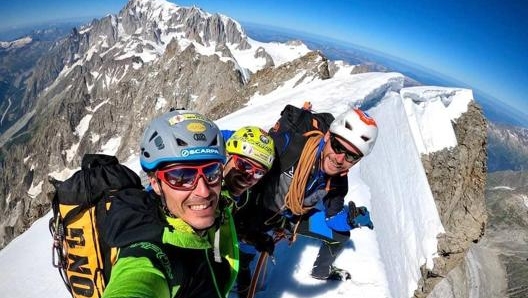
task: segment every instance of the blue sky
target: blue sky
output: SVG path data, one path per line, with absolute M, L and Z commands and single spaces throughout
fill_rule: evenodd
M 283 0 L 252 1 L 232 0 L 197 0 L 193 1 L 171 1 L 183 6 L 196 5 L 211 13 L 222 13 L 239 21 L 271 25 L 330 37 L 380 51 L 418 64 L 459 80 L 523 111 L 528 111 L 528 57 L 528 2 L 524 0 L 448 0 L 438 1 L 428 0 L 418 1 L 404 0 L 400 1 L 330 0 L 321 1 Z M 98 17 L 117 12 L 126 4 L 127 0 L 80 0 L 72 1 L 62 0 L 32 1 L 24 0 L 10 1 L 2 0 L 0 4 L 0 28 L 43 20 L 82 17 Z

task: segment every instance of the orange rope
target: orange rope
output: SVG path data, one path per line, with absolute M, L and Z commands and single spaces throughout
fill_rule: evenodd
M 315 130 L 314 131 L 310 131 L 304 134 L 308 139 L 301 154 L 299 162 L 295 170 L 288 192 L 285 197 L 285 205 L 294 215 L 303 215 L 313 207 L 304 207 L 303 205 L 305 189 L 307 184 L 310 173 L 316 161 L 316 155 L 319 143 L 324 134 L 321 131 Z

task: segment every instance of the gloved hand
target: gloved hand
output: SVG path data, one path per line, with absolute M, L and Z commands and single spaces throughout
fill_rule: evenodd
M 356 207 L 355 203 L 351 200 L 348 204 L 349 210 L 348 219 L 348 223 L 351 227 L 356 228 L 360 227 L 365 226 L 372 230 L 374 227 L 372 222 L 370 218 L 370 214 L 367 208 L 363 206 L 359 207 Z
M 257 251 L 262 252 L 266 252 L 271 256 L 273 256 L 275 245 L 275 243 L 273 237 L 266 233 L 262 232 L 258 233 L 255 233 L 250 236 L 251 235 L 246 235 L 243 240 L 244 241 L 249 244 L 253 245 Z

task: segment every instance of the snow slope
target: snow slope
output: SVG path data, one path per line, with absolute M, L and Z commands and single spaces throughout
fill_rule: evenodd
M 377 120 L 380 130 L 379 139 L 372 153 L 351 170 L 349 176 L 350 190 L 346 199 L 368 207 L 371 211 L 375 227 L 373 231 L 366 229 L 353 230 L 346 248 L 335 264 L 352 272 L 352 280 L 347 282 L 325 282 L 312 279 L 309 274 L 319 246 L 318 240 L 300 238 L 290 247 L 285 242 L 278 245 L 275 264 L 268 264 L 267 281 L 265 289 L 257 294 L 258 297 L 362 297 L 369 298 L 396 297 L 411 297 L 419 277 L 419 267 L 423 264 L 431 265 L 436 253 L 436 235 L 443 231 L 420 159 L 420 152 L 425 148 L 441 149 L 439 145 L 422 147 L 416 144 L 428 144 L 442 138 L 448 139 L 454 133 L 449 120 L 464 111 L 472 96 L 467 90 L 431 87 L 426 90 L 437 90 L 435 95 L 420 89 L 402 89 L 403 75 L 396 73 L 371 73 L 351 75 L 349 69 L 344 68 L 331 79 L 310 81 L 294 86 L 288 83 L 268 95 L 255 95 L 245 107 L 217 121 L 220 127 L 226 129 L 235 129 L 243 125 L 255 124 L 267 129 L 273 125 L 283 107 L 288 103 L 299 106 L 306 100 L 311 101 L 315 110 L 332 112 L 336 115 L 348 108 L 371 98 L 383 98 L 380 103 L 368 112 Z M 0 290 L 3 297 L 69 297 L 57 272 L 51 265 L 51 239 L 47 227 L 49 213 L 0 252 Z M 434 108 L 435 122 L 427 121 L 427 117 L 416 117 L 417 110 L 424 116 L 428 113 Z M 126 162 L 135 170 L 139 172 L 139 164 L 135 155 Z M 113 148 L 107 148 L 107 153 L 112 153 Z M 445 146 L 454 145 L 448 141 Z

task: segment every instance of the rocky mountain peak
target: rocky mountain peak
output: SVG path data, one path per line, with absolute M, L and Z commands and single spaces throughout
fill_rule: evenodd
M 220 14 L 210 14 L 195 6 L 189 7 L 183 7 L 161 0 L 131 0 L 127 4 L 120 12 L 117 16 L 116 22 L 120 29 L 122 28 L 124 34 L 143 38 L 164 45 L 171 36 L 176 35 L 194 40 L 205 46 L 209 46 L 213 43 L 222 44 L 237 44 L 238 49 L 248 49 L 250 46 L 247 41 L 247 37 L 239 23 L 232 19 Z
M 215 119 L 230 113 L 244 105 L 257 90 L 268 92 L 300 73 L 304 74 L 302 79 L 328 78 L 328 66 L 325 58 L 319 53 L 310 53 L 305 46 L 297 42 L 268 53 L 266 46 L 253 48 L 241 27 L 236 21 L 218 14 L 209 14 L 196 7 L 180 7 L 162 0 L 148 1 L 132 0 L 116 15 L 109 15 L 79 28 L 74 28 L 67 37 L 55 43 L 35 65 L 21 101 L 12 105 L 19 105 L 21 117 L 10 122 L 11 126 L 7 133 L 0 135 L 1 168 L 13 168 L 13 171 L 0 171 L 0 193 L 10 198 L 0 203 L 1 214 L 0 247 L 22 232 L 32 222 L 50 208 L 45 193 L 52 187 L 47 181 L 48 175 L 64 180 L 67 169 L 76 169 L 84 153 L 100 152 L 112 144 L 118 144 L 114 153 L 121 161 L 137 151 L 137 142 L 145 123 L 169 107 L 181 107 L 201 112 Z M 253 57 L 261 63 L 240 64 L 249 61 L 246 57 Z M 34 189 L 38 195 L 28 196 L 28 189 Z M 258 74 L 253 73 L 270 68 Z

